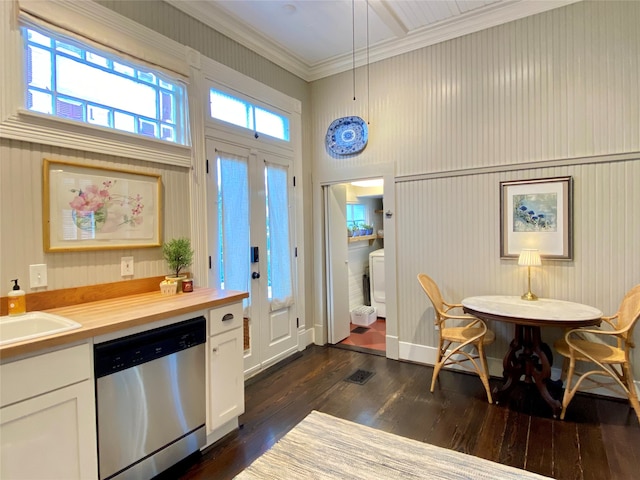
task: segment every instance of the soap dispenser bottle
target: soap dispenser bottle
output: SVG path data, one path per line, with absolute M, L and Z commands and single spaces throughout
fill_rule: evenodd
M 22 315 L 26 313 L 26 300 L 25 291 L 22 290 L 18 284 L 18 279 L 13 279 L 15 280 L 11 280 L 14 284 L 13 288 L 8 294 L 8 316 L 15 316 Z

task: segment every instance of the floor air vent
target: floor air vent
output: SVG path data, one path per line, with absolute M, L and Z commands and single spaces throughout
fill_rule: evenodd
M 362 334 L 370 330 L 370 328 L 361 326 L 357 326 L 359 327 L 354 328 L 350 333 Z
M 362 385 L 366 383 L 374 374 L 374 372 L 367 371 L 359 369 L 354 373 L 345 379 L 345 381 Z

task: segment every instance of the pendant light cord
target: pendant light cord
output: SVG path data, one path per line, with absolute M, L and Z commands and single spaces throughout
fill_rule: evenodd
M 367 69 L 367 124 L 370 124 L 370 80 L 369 69 L 370 61 L 369 52 L 370 48 L 369 29 L 369 0 L 367 0 L 366 3 L 367 12 L 366 13 L 366 39 Z
M 355 0 L 352 0 L 352 71 L 353 93 L 353 100 L 356 101 L 356 93 L 355 88 L 356 90 L 355 71 Z

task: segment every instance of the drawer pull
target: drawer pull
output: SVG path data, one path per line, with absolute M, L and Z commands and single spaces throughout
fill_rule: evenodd
M 223 322 L 229 321 L 234 319 L 234 315 L 232 313 L 228 313 L 224 315 L 222 319 Z

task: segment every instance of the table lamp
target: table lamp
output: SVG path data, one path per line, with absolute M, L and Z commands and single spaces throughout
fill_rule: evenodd
M 523 266 L 527 266 L 528 270 L 528 292 L 522 295 L 521 298 L 524 300 L 536 300 L 539 298 L 531 292 L 531 283 L 530 266 L 541 266 L 541 258 L 537 249 L 523 249 L 520 254 L 518 261 L 518 265 Z

